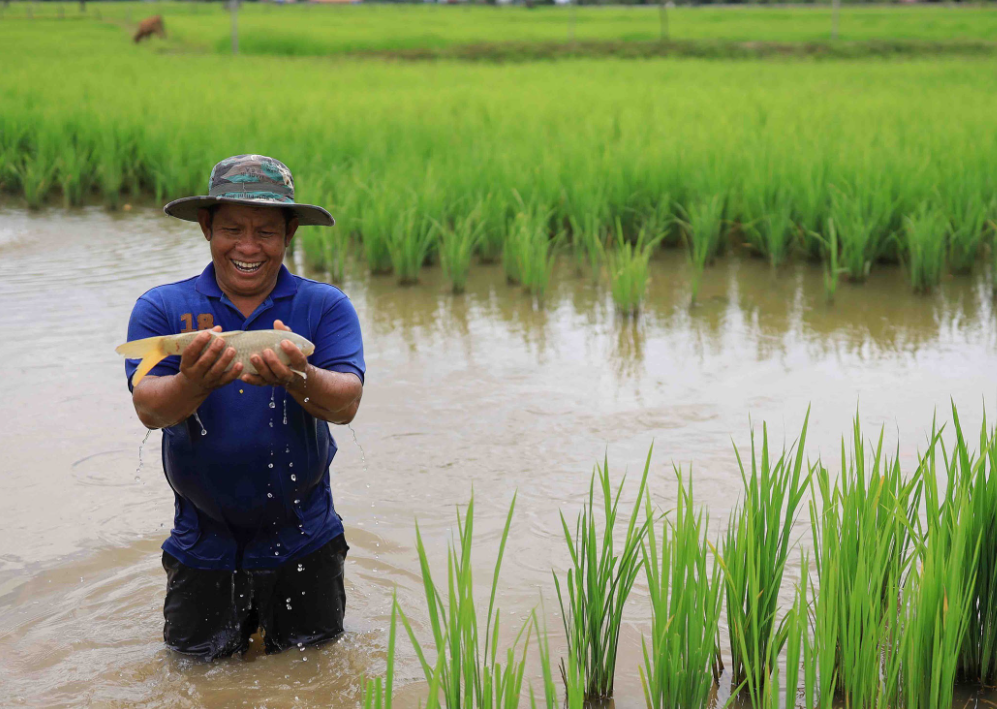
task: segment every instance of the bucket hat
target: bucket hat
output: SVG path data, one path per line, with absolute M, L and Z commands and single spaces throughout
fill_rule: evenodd
M 223 203 L 233 203 L 260 206 L 287 208 L 293 212 L 301 225 L 333 226 L 335 221 L 331 214 L 322 207 L 294 202 L 294 183 L 290 170 L 282 162 L 270 157 L 252 154 L 229 157 L 217 163 L 211 171 L 207 195 L 185 197 L 171 201 L 164 208 L 165 214 L 187 221 L 197 222 L 199 209 Z

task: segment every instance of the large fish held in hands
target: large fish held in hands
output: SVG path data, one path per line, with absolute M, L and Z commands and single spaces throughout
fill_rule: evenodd
M 284 339 L 288 340 L 300 349 L 307 358 L 316 350 L 314 344 L 304 337 L 286 330 L 266 330 L 214 332 L 208 331 L 213 338 L 220 338 L 225 340 L 226 348 L 231 347 L 237 351 L 226 372 L 238 362 L 243 364 L 243 373 L 254 374 L 258 373 L 250 360 L 251 355 L 261 355 L 265 349 L 271 349 L 282 363 L 286 365 L 290 364 L 288 356 L 279 345 Z M 142 359 L 132 379 L 132 385 L 136 386 L 151 369 L 166 357 L 172 355 L 181 355 L 201 331 L 147 338 L 128 342 L 116 348 L 117 353 L 129 359 Z M 303 378 L 307 378 L 304 372 L 292 370 Z

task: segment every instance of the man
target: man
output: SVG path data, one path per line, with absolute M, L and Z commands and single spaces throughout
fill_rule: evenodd
M 337 449 L 327 423 L 347 424 L 354 418 L 361 399 L 365 369 L 358 317 L 349 299 L 336 287 L 291 275 L 282 262 L 299 224 L 333 226 L 334 218 L 321 207 L 295 203 L 292 173 L 279 161 L 259 155 L 239 155 L 219 162 L 211 172 L 208 195 L 175 200 L 164 207 L 168 215 L 198 223 L 210 248 L 211 262 L 198 277 L 151 289 L 137 300 L 128 326 L 128 340 L 200 330 L 291 330 L 316 344 L 310 359 L 286 339 L 281 344 L 290 361 L 285 366 L 271 349 L 251 358 L 257 374 L 243 373 L 240 363 L 230 367 L 236 351 L 203 331 L 181 355 L 164 359 L 134 388 L 131 382 L 139 361 L 126 360 L 126 370 L 136 412 L 147 428 L 162 428 L 164 473 L 175 494 L 175 522 L 162 557 L 168 580 L 164 609 L 166 645 L 177 651 L 211 660 L 247 650 L 251 635 L 262 626 L 267 653 L 324 642 L 342 633 L 345 604 L 343 565 L 348 548 L 341 519 L 334 509 L 328 468 Z

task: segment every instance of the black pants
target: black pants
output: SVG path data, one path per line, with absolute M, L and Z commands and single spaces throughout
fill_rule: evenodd
M 344 564 L 348 548 L 343 534 L 312 553 L 271 570 L 234 571 L 192 569 L 164 551 L 162 562 L 167 574 L 167 592 L 164 607 L 164 640 L 172 650 L 210 660 L 225 657 L 248 649 L 250 636 L 261 626 L 264 632 L 265 649 L 268 654 L 279 652 L 289 647 L 314 645 L 333 639 L 342 632 L 345 611 Z

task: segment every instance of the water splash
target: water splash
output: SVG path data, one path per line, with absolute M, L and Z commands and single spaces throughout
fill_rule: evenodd
M 192 415 L 201 429 L 201 435 L 204 436 L 208 434 L 199 416 L 197 411 L 195 410 Z
M 287 392 L 285 389 L 284 393 L 283 406 L 283 425 L 287 425 L 288 420 L 287 419 Z
M 379 521 L 376 514 L 374 501 L 370 491 L 369 472 L 365 452 L 363 447 L 359 441 L 355 430 L 351 424 L 346 424 L 352 435 L 352 440 L 360 452 L 362 468 L 368 499 L 370 500 L 371 516 L 375 526 L 379 525 Z M 379 553 L 375 550 L 374 558 L 379 560 Z M 379 548 L 379 543 L 375 543 L 375 548 Z
M 143 450 L 152 432 L 152 429 L 148 429 L 140 444 L 138 454 L 138 464 L 135 473 L 135 482 L 141 482 L 140 473 L 143 463 Z

